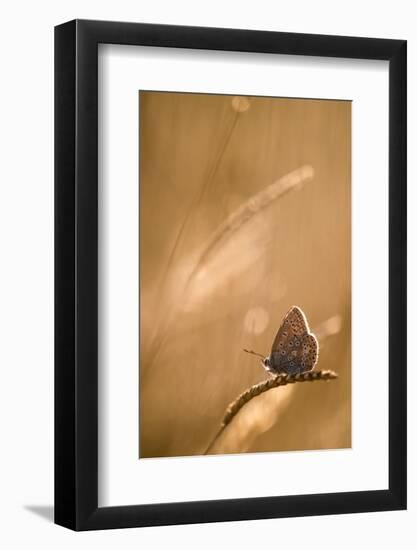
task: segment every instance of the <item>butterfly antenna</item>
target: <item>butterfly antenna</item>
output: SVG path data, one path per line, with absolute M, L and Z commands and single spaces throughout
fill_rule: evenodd
M 243 351 L 249 354 L 250 354 L 261 357 L 263 359 L 265 359 L 265 356 L 256 352 L 255 352 L 252 350 L 243 349 Z

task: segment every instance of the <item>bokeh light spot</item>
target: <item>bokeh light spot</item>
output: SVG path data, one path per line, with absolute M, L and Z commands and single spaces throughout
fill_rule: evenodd
M 246 331 L 255 334 L 260 334 L 264 332 L 267 327 L 269 323 L 269 313 L 263 308 L 259 306 L 252 308 L 248 310 L 244 318 L 244 327 Z
M 250 102 L 247 98 L 238 96 L 237 96 L 233 98 L 232 103 L 232 108 L 237 112 L 242 113 L 247 111 L 250 107 Z

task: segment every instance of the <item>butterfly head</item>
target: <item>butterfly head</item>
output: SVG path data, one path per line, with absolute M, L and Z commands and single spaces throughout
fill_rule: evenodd
M 268 369 L 271 365 L 270 358 L 268 357 L 264 357 L 266 358 L 262 359 L 262 363 L 264 367 Z
M 267 357 L 263 358 L 262 363 L 263 366 L 267 372 L 272 374 L 276 374 L 276 372 L 273 366 L 272 360 L 269 355 L 269 357 Z

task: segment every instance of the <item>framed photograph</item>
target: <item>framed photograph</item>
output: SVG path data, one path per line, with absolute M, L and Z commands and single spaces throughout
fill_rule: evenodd
M 406 509 L 406 41 L 398 40 L 75 20 L 55 28 L 55 523 L 76 530 L 84 530 Z

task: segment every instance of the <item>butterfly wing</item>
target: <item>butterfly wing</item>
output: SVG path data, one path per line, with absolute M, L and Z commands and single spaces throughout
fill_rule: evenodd
M 272 371 L 278 373 L 283 372 L 289 374 L 296 374 L 312 370 L 317 362 L 318 354 L 318 342 L 314 335 L 309 333 L 309 327 L 305 316 L 301 309 L 294 305 L 286 314 L 274 340 L 272 347 L 270 358 Z
M 273 343 L 271 352 L 279 351 L 288 347 L 288 343 L 295 338 L 299 339 L 310 331 L 304 314 L 300 308 L 294 305 L 286 314 L 278 331 Z
M 310 371 L 314 368 L 317 363 L 318 357 L 318 350 L 319 348 L 317 339 L 314 334 L 308 333 L 303 337 L 302 342 L 302 360 L 301 365 L 303 368 L 302 372 Z

